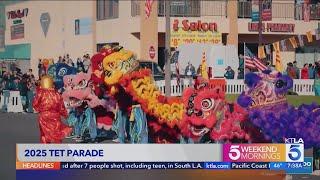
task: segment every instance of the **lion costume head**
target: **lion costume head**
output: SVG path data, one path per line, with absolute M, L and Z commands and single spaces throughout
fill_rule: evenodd
M 288 102 L 285 96 L 288 91 L 293 85 L 293 80 L 288 76 L 275 71 L 273 72 L 269 71 L 265 71 L 261 73 L 250 73 L 246 74 L 245 83 L 248 88 L 240 95 L 238 99 L 238 103 L 243 107 L 248 108 L 261 108 L 273 106 L 279 104 L 284 104 Z
M 132 71 L 138 66 L 138 61 L 136 61 L 134 54 L 130 51 L 122 49 L 118 50 L 120 51 L 114 52 L 103 59 L 103 65 L 104 73 L 105 77 L 104 80 L 107 85 L 113 85 L 117 84 L 123 75 Z
M 195 140 L 199 140 L 207 134 L 211 140 L 218 141 L 226 141 L 230 140 L 234 138 L 243 139 L 249 139 L 248 135 L 241 129 L 240 123 L 245 120 L 246 113 L 241 107 L 236 104 L 228 104 L 225 100 L 225 95 L 220 87 L 214 88 L 210 88 L 207 82 L 201 82 L 197 89 L 193 88 L 188 88 L 184 91 L 183 96 L 183 101 L 185 108 L 185 113 L 183 116 L 183 122 L 181 125 L 181 131 L 183 135 L 191 138 Z

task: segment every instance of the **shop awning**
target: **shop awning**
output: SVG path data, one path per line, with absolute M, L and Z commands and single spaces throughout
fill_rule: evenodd
M 0 60 L 30 60 L 31 52 L 31 44 L 19 44 L 15 45 L 6 45 L 4 51 L 0 52 Z

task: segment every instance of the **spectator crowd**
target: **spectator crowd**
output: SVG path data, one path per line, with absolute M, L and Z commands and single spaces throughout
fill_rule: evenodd
M 313 64 L 304 64 L 304 65 L 301 69 L 297 67 L 297 62 L 295 61 L 287 63 L 287 67 L 285 73 L 293 79 L 320 79 L 320 61 L 316 62 Z
M 288 63 L 287 64 L 285 71 L 281 73 L 288 75 L 293 79 L 320 79 L 320 61 L 318 61 L 313 64 L 307 64 L 307 63 L 301 68 L 300 69 L 297 65 L 297 61 L 293 61 Z M 239 67 L 237 72 L 237 76 L 235 76 L 235 71 L 230 67 L 232 66 L 227 66 L 225 70 L 224 77 L 227 79 L 244 79 L 244 73 L 245 75 L 243 61 L 242 62 L 240 58 L 240 62 Z M 200 75 L 201 63 L 199 66 L 196 71 L 194 66 L 189 62 L 185 69 L 184 74 L 187 77 L 192 77 Z M 275 66 L 273 65 L 269 62 L 267 62 L 266 65 L 269 70 L 275 70 Z M 210 77 L 212 77 L 212 70 L 208 69 L 209 78 Z M 246 72 L 253 72 L 256 70 L 247 69 L 246 67 Z
M 39 82 L 39 79 L 36 79 L 31 68 L 27 72 L 23 73 L 19 68 L 15 66 L 14 68 L 7 71 L 1 71 L 0 76 L 0 92 L 3 92 L 4 90 L 15 91 L 20 91 L 24 112 L 32 112 L 32 102 L 34 95 L 35 89 Z M 38 71 L 39 77 L 48 73 L 48 69 L 52 64 L 57 63 L 64 63 L 68 65 L 77 69 L 77 72 L 83 72 L 87 73 L 89 69 L 91 63 L 89 54 L 85 54 L 82 58 L 78 58 L 74 62 L 70 57 L 68 53 L 64 56 L 59 56 L 56 61 L 52 60 L 44 59 L 39 59 L 38 67 Z M 297 61 L 293 61 L 288 63 L 286 68 L 283 73 L 288 75 L 293 79 L 320 79 L 320 61 L 316 62 L 313 64 L 306 64 L 301 68 L 297 68 Z M 224 77 L 227 79 L 244 79 L 244 67 L 243 62 L 240 57 L 240 62 L 237 74 L 235 77 L 235 71 L 229 66 L 226 67 Z M 187 77 L 195 77 L 201 75 L 201 64 L 197 69 L 189 62 L 185 69 L 184 75 Z M 267 63 L 267 67 L 271 70 L 275 70 L 273 65 L 271 63 Z M 210 79 L 212 76 L 212 68 L 208 68 L 208 73 Z
M 39 83 L 39 79 L 36 79 L 31 68 L 27 72 L 23 73 L 21 69 L 15 66 L 14 68 L 7 71 L 1 71 L 0 76 L 0 91 L 2 94 L 5 90 L 10 91 L 19 91 L 20 93 L 22 103 L 24 112 L 33 112 L 32 103 L 36 87 Z M 64 63 L 72 67 L 76 68 L 78 72 L 88 72 L 90 65 L 90 58 L 89 54 L 85 54 L 82 58 L 77 58 L 75 63 L 70 57 L 68 53 L 66 56 L 59 56 L 55 63 Z M 46 74 L 50 65 L 54 64 L 54 60 L 44 59 L 39 59 L 38 66 L 38 72 L 40 78 L 42 76 Z
M 68 65 L 68 66 L 76 68 L 78 72 L 83 72 L 87 73 L 91 64 L 90 59 L 90 55 L 88 54 L 83 55 L 83 57 L 82 58 L 78 57 L 75 63 L 70 57 L 69 54 L 64 55 L 66 56 L 59 56 L 56 62 L 57 63 L 63 63 Z M 38 73 L 40 78 L 43 75 L 47 74 L 48 68 L 49 67 L 48 64 L 52 64 L 55 62 L 46 62 L 49 60 L 45 59 L 39 59 L 38 66 Z

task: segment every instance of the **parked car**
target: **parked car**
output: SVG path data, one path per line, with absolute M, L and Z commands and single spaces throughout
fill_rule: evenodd
M 163 80 L 164 78 L 164 72 L 163 72 L 158 64 L 149 60 L 138 60 L 139 62 L 139 69 L 143 69 L 146 68 L 151 70 L 153 76 L 156 81 L 159 80 Z

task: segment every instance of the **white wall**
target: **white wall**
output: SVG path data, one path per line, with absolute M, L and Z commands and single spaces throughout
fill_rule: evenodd
M 28 16 L 22 19 L 25 25 L 25 39 L 11 40 L 10 29 L 13 21 L 6 18 L 6 38 L 5 40 L 7 45 L 25 43 L 31 43 L 31 66 L 36 73 L 37 69 L 38 58 L 56 58 L 68 52 L 74 60 L 85 53 L 92 54 L 95 50 L 95 43 L 105 43 L 118 42 L 127 49 L 132 50 L 140 57 L 140 40 L 132 34 L 139 34 L 140 30 L 140 16 L 131 17 L 131 1 L 119 1 L 119 18 L 97 21 L 95 11 L 95 1 L 26 1 L 15 4 L 6 6 L 6 12 L 19 9 L 29 8 Z M 229 33 L 229 19 L 223 16 L 204 16 L 200 17 L 187 17 L 171 18 L 171 22 L 175 19 L 179 19 L 180 23 L 183 19 L 189 19 L 189 21 L 195 21 L 200 20 L 204 22 L 216 22 L 218 26 L 218 31 L 222 33 Z M 74 20 L 85 17 L 92 17 L 96 31 L 89 35 L 74 35 Z M 295 32 L 291 34 L 303 34 L 307 31 L 316 28 L 319 21 L 311 21 L 307 23 L 300 21 L 296 21 L 292 19 L 279 19 L 274 18 L 273 23 L 295 23 Z M 42 31 L 40 23 L 40 15 L 45 12 L 50 12 L 51 21 L 47 36 L 46 38 Z M 239 34 L 257 34 L 257 32 L 248 32 L 248 23 L 251 19 L 238 19 L 238 30 Z M 282 52 L 284 64 L 288 61 L 294 60 L 294 52 Z M 158 17 L 158 32 L 165 32 L 165 21 L 164 17 Z M 268 32 L 267 34 L 282 34 Z
M 27 1 L 25 2 L 19 3 L 12 5 L 6 6 L 6 12 L 13 10 L 28 8 L 29 9 L 27 17 L 22 18 L 22 20 L 25 25 L 25 35 L 24 39 L 11 40 L 10 32 L 10 28 L 13 22 L 14 21 L 6 19 L 6 45 L 25 43 L 31 43 L 31 66 L 36 75 L 38 71 L 37 68 L 38 58 L 54 58 L 55 60 L 61 55 L 68 53 L 70 54 L 71 58 L 75 59 L 77 57 L 81 56 L 85 53 L 90 53 L 91 55 L 93 51 L 92 40 L 92 34 L 88 35 L 82 35 L 74 36 L 74 20 L 79 18 L 88 17 L 92 17 L 93 12 L 92 1 Z M 48 12 L 51 20 L 48 31 L 47 36 L 45 37 L 41 27 L 40 20 L 41 13 Z
M 65 53 L 69 53 L 71 57 L 75 60 L 77 57 L 81 57 L 88 52 L 91 56 L 95 51 L 95 49 L 93 49 L 93 41 L 92 36 L 94 32 L 90 34 L 82 35 L 75 35 L 75 27 L 74 22 L 75 24 L 75 19 L 88 18 L 90 17 L 92 19 L 92 23 L 95 23 L 96 17 L 96 16 L 93 12 L 93 5 L 92 1 L 66 1 L 65 0 L 63 9 L 64 15 L 63 20 L 64 18 L 65 30 L 64 36 L 65 42 Z
M 281 59 L 282 63 L 283 71 L 285 71 L 287 66 L 287 63 L 295 61 L 295 52 L 293 51 L 281 51 L 280 54 Z M 276 61 L 276 53 L 273 53 L 273 64 L 276 64 L 275 59 Z
M 296 53 L 295 57 L 298 65 L 298 67 L 304 67 L 302 66 L 306 63 L 310 64 L 308 63 L 314 64 L 314 62 L 318 61 L 320 58 L 320 53 Z
M 119 17 L 114 19 L 101 20 L 96 22 L 96 33 L 97 43 L 106 43 L 119 42 L 120 45 L 129 50 L 135 52 L 139 59 L 140 56 L 140 40 L 131 33 L 140 32 L 140 16 L 131 17 L 131 1 L 119 1 Z

